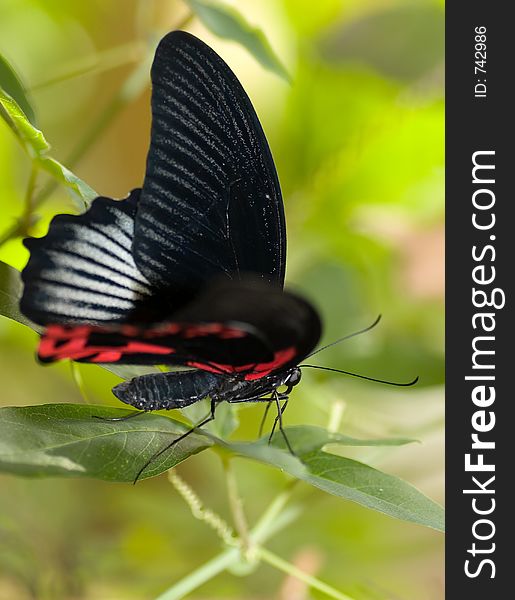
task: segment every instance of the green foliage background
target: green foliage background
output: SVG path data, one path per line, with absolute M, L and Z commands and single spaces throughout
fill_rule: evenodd
M 265 69 L 241 45 L 212 35 L 197 18 L 186 25 L 221 54 L 237 74 L 256 107 L 274 154 L 285 199 L 289 238 L 287 283 L 305 294 L 319 307 L 324 319 L 324 343 L 365 326 L 381 312 L 384 319 L 374 331 L 330 349 L 317 357 L 318 364 L 394 380 L 421 379 L 414 389 L 387 388 L 329 373 L 305 372 L 286 414 L 286 423 L 327 426 L 335 402 L 345 402 L 341 432 L 363 438 L 391 436 L 417 438 L 422 444 L 392 448 L 345 448 L 345 455 L 402 477 L 439 502 L 443 493 L 443 8 L 440 1 L 334 0 L 242 0 L 230 3 L 250 23 L 260 28 L 287 72 L 287 79 Z M 143 67 L 128 87 L 126 80 L 148 54 L 147 44 L 189 17 L 187 5 L 177 1 L 97 0 L 85 3 L 56 0 L 0 0 L 0 51 L 19 75 L 35 112 L 34 120 L 52 146 L 51 154 L 100 193 L 120 198 L 142 182 L 150 127 L 149 94 Z M 218 537 L 195 519 L 164 476 L 131 487 L 90 480 L 24 480 L 2 475 L 0 493 L 0 599 L 151 598 L 219 552 Z M 293 498 L 305 507 L 297 522 L 269 544 L 274 551 L 359 600 L 395 598 L 425 600 L 443 598 L 443 539 L 438 532 L 392 519 L 300 485 Z M 80 403 L 82 397 L 67 363 L 43 369 L 33 361 L 37 335 L 18 324 L 0 317 L 0 405 L 17 406 L 45 403 Z M 21 215 L 22 232 L 42 236 L 53 214 L 77 210 L 64 189 L 56 188 L 36 211 L 25 210 L 30 164 L 8 127 L 0 120 L 0 260 L 21 269 L 28 258 L 19 237 L 5 238 Z M 246 578 L 224 573 L 196 591 L 192 598 L 288 599 L 290 580 L 263 565 Z M 214 453 L 204 452 L 178 468 L 206 504 L 228 519 L 223 473 Z M 249 519 L 256 518 L 284 484 L 284 476 L 268 467 L 239 460 L 236 468 Z M 89 401 L 119 407 L 109 389 L 120 379 L 96 367 L 79 367 Z M 241 408 L 237 439 L 255 439 L 262 407 Z M 40 193 L 48 180 L 41 176 L 35 193 Z

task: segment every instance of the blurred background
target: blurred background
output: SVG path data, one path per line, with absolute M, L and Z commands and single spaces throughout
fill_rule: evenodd
M 344 408 L 341 432 L 358 437 L 402 436 L 419 439 L 420 444 L 395 448 L 360 448 L 344 453 L 409 481 L 438 502 L 443 502 L 443 208 L 443 2 L 426 0 L 251 0 L 227 1 L 251 24 L 261 29 L 289 74 L 289 82 L 264 68 L 240 45 L 213 36 L 180 0 L 66 2 L 62 0 L 0 0 L 0 52 L 20 76 L 35 110 L 35 121 L 53 147 L 51 153 L 101 194 L 120 198 L 142 183 L 150 126 L 148 78 L 128 78 L 161 34 L 182 24 L 213 47 L 230 65 L 251 97 L 271 146 L 283 190 L 288 226 L 287 284 L 313 300 L 324 318 L 324 343 L 367 326 L 382 312 L 382 322 L 372 331 L 322 352 L 316 363 L 400 382 L 421 376 L 414 388 L 392 388 L 327 372 L 305 371 L 285 416 L 286 424 L 326 425 L 336 402 Z M 86 480 L 25 480 L 2 475 L 0 491 L 0 599 L 151 599 L 220 551 L 218 538 L 192 515 L 164 475 L 133 486 Z M 297 522 L 268 544 L 271 550 L 359 600 L 431 600 L 443 598 L 443 535 L 419 526 L 398 521 L 299 484 L 294 495 L 306 508 Z M 0 350 L 1 406 L 84 401 L 67 363 L 43 368 L 34 361 L 37 334 L 0 316 Z M 8 127 L 0 120 L 0 259 L 21 270 L 28 258 L 19 238 L 8 235 L 24 211 L 30 164 Z M 295 586 L 279 572 L 262 565 L 246 578 L 224 572 L 191 595 L 196 600 L 217 598 L 299 600 L 324 596 Z M 206 451 L 177 468 L 208 506 L 229 519 L 222 469 L 216 455 Z M 235 465 L 251 523 L 284 486 L 285 477 L 267 467 L 241 460 Z M 119 406 L 109 389 L 120 380 L 97 366 L 79 366 L 89 402 Z M 39 220 L 27 223 L 27 234 L 43 235 L 53 214 L 75 210 L 65 190 L 56 188 L 36 211 Z M 255 439 L 263 407 L 251 406 L 239 410 L 241 424 L 234 438 Z

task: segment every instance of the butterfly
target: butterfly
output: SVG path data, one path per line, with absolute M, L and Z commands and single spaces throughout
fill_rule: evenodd
M 45 328 L 39 343 L 38 358 L 45 363 L 67 358 L 78 362 L 181 366 L 189 369 L 143 375 L 113 387 L 114 396 L 142 411 L 181 408 L 210 397 L 212 420 L 218 402 L 276 401 L 280 418 L 279 400 L 285 400 L 300 378 L 299 363 L 314 350 L 321 334 L 321 321 L 315 308 L 301 296 L 283 290 L 286 253 L 285 217 L 279 182 L 268 143 L 249 98 L 231 69 L 210 47 L 189 33 L 174 30 L 159 42 L 152 68 L 152 125 L 144 184 L 121 201 L 98 196 L 84 214 L 54 216 L 46 236 L 24 240 L 31 256 L 22 274 L 24 290 L 20 305 L 23 314 Z

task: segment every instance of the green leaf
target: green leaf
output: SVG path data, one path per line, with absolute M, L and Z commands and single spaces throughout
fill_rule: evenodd
M 24 85 L 14 69 L 3 55 L 0 52 L 0 87 L 4 90 L 15 100 L 32 124 L 36 122 L 34 110 L 28 98 Z
M 128 415 L 132 411 L 96 406 L 62 404 L 0 409 L 0 470 L 24 476 L 73 476 L 90 477 L 119 482 L 132 482 L 146 461 L 186 430 L 187 426 L 164 416 L 144 414 L 124 421 L 113 422 L 103 421 L 92 417 L 116 417 Z M 289 440 L 298 455 L 294 456 L 274 445 L 269 445 L 263 440 L 253 443 L 228 443 L 206 431 L 192 434 L 170 451 L 152 461 L 143 474 L 142 479 L 155 476 L 215 443 L 230 452 L 268 464 L 329 493 L 355 502 L 393 517 L 441 530 L 444 528 L 443 509 L 406 482 L 356 461 L 324 452 L 321 448 L 327 443 L 342 443 L 346 445 L 405 443 L 406 440 L 359 440 L 309 427 L 292 427 L 285 430 Z
M 413 486 L 398 478 L 375 469 L 357 461 L 319 451 L 301 457 L 309 474 L 303 479 L 314 486 L 334 495 L 342 497 L 395 518 L 420 524 L 437 530 L 444 531 L 445 527 L 443 508 L 423 494 Z
M 275 54 L 262 31 L 246 22 L 242 15 L 230 7 L 201 0 L 186 0 L 186 2 L 206 27 L 219 37 L 236 41 L 246 48 L 255 59 L 266 69 L 275 73 L 287 81 L 290 79 L 287 71 Z
M 64 166 L 56 160 L 49 157 L 43 156 L 37 158 L 37 163 L 57 181 L 65 186 L 80 211 L 84 211 L 98 195 L 93 189 Z
M 163 449 L 177 436 L 186 430 L 184 425 L 163 416 L 145 414 L 120 422 L 103 421 L 93 417 L 121 417 L 133 411 L 88 405 L 57 404 L 25 407 L 0 408 L 0 470 L 18 475 L 29 476 L 91 477 L 114 482 L 133 482 L 140 469 L 155 453 Z M 212 442 L 204 436 L 193 433 L 182 442 L 152 462 L 140 477 L 143 479 L 157 475 L 210 446 Z
M 19 309 L 19 303 L 22 293 L 23 286 L 19 271 L 6 263 L 0 261 L 0 314 L 8 318 L 23 324 L 37 331 L 37 326 L 24 316 Z
M 337 432 L 332 432 L 320 427 L 302 425 L 304 426 L 294 426 L 286 428 L 288 440 L 291 437 L 295 444 L 294 448 L 296 453 L 303 455 L 322 448 L 329 444 L 335 444 L 347 446 L 378 446 L 382 447 L 387 446 L 398 446 L 413 443 L 417 440 L 405 438 L 387 438 L 365 439 L 354 438 Z M 283 437 L 280 432 L 276 432 L 273 437 L 272 442 L 275 447 L 286 449 L 286 445 Z M 262 443 L 269 440 L 267 435 L 257 442 Z
M 83 211 L 98 194 L 88 185 L 55 159 L 45 155 L 50 147 L 43 134 L 40 130 L 33 126 L 20 107 L 12 97 L 1 88 L 0 90 L 0 114 L 11 128 L 35 164 L 47 172 L 58 182 L 64 185 L 75 201 L 79 210 Z
M 0 107 L 3 109 L 0 114 L 15 133 L 23 145 L 26 150 L 33 158 L 39 156 L 48 150 L 50 146 L 44 137 L 43 133 L 32 124 L 18 104 L 1 86 L 0 88 Z
M 427 497 L 414 487 L 400 479 L 357 461 L 325 452 L 321 449 L 328 443 L 337 443 L 345 445 L 396 445 L 405 443 L 409 440 L 358 440 L 312 427 L 291 427 L 284 430 L 297 456 L 295 457 L 278 446 L 284 446 L 284 441 L 279 442 L 279 436 L 275 435 L 271 446 L 267 444 L 264 438 L 254 443 L 232 443 L 216 441 L 227 449 L 239 455 L 254 459 L 281 469 L 293 476 L 329 493 L 355 502 L 361 505 L 392 517 L 444 531 L 444 513 L 443 508 Z

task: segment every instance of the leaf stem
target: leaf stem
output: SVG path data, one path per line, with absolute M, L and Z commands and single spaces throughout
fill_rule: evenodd
M 336 600 L 354 600 L 353 598 L 340 592 L 331 586 L 306 573 L 294 565 L 286 561 L 263 547 L 257 549 L 258 556 L 265 562 L 283 572 L 302 581 L 311 587 L 319 591 Z
M 0 116 L 18 139 L 23 145 L 23 142 L 17 128 L 16 127 L 8 113 L 2 105 L 0 102 Z

